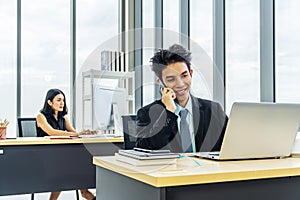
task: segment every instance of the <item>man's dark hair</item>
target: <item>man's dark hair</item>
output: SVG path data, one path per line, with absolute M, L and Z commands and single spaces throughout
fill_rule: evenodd
M 190 71 L 191 61 L 191 52 L 182 46 L 178 44 L 175 44 L 171 46 L 167 50 L 161 49 L 159 49 L 150 60 L 151 63 L 152 61 L 152 70 L 161 81 L 162 79 L 162 72 L 167 66 L 167 65 L 178 62 L 185 62 L 187 66 L 189 71 Z

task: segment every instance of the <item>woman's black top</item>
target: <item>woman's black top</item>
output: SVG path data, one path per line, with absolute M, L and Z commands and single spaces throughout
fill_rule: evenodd
M 66 124 L 65 119 L 64 117 L 59 115 L 58 118 L 58 120 L 55 119 L 53 115 L 49 116 L 45 116 L 47 120 L 47 121 L 52 128 L 55 129 L 59 130 L 66 131 Z M 40 127 L 36 126 L 37 128 L 37 136 L 40 137 L 49 136 L 49 134 L 48 134 L 41 129 Z

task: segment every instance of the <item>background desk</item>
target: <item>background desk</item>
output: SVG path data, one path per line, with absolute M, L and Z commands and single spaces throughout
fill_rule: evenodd
M 98 155 L 113 155 L 118 149 L 122 148 L 123 142 L 123 138 L 112 138 L 108 139 L 104 138 L 82 139 L 56 139 L 34 138 L 23 138 L 0 140 L 0 195 L 24 194 L 29 193 L 70 190 L 77 189 L 96 188 L 96 178 L 95 167 L 92 162 L 92 157 Z
M 274 159 L 239 161 L 223 161 L 221 162 L 199 159 L 201 166 L 197 166 L 190 158 L 179 159 L 177 165 L 169 166 L 157 166 L 137 167 L 120 162 L 115 160 L 111 155 L 110 157 L 94 157 L 93 162 L 97 167 L 96 169 L 97 175 L 96 181 L 97 189 L 97 200 L 114 200 L 118 199 L 127 200 L 185 200 L 190 199 L 197 200 L 210 199 L 208 200 L 221 199 L 230 200 L 235 199 L 239 200 L 268 199 L 278 199 L 283 200 L 296 199 L 300 198 L 300 158 Z

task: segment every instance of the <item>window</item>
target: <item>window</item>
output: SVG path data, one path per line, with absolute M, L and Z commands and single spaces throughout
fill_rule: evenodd
M 154 53 L 154 20 L 154 1 L 152 1 L 146 0 L 148 1 L 143 1 L 143 12 L 142 10 L 143 16 L 143 101 L 142 101 L 144 106 L 152 102 L 154 98 L 154 88 L 156 81 L 155 75 L 154 74 L 151 69 L 150 64 L 151 66 L 150 59 Z
M 118 35 L 118 19 L 119 15 L 118 4 L 118 0 L 103 1 L 93 0 L 85 1 L 87 0 L 77 0 L 76 13 L 76 17 L 77 22 L 76 26 L 77 46 L 77 53 L 76 57 L 77 61 L 77 71 L 78 73 L 86 60 L 94 50 L 98 47 L 105 48 L 102 46 L 107 45 L 106 48 L 110 47 L 117 48 L 117 44 L 118 45 L 114 39 L 116 39 Z
M 213 4 L 211 0 L 191 0 L 190 3 L 190 38 L 193 43 L 197 43 L 197 45 L 200 45 L 208 55 L 212 58 L 213 35 L 213 9 L 212 4 Z M 193 47 L 194 46 L 191 46 L 191 51 Z
M 101 62 L 101 52 L 105 50 L 112 51 L 119 51 L 118 36 L 119 10 L 118 6 L 119 0 L 102 1 L 94 0 L 77 0 L 76 3 L 76 64 L 77 70 L 76 87 L 76 128 L 79 129 L 83 128 L 82 121 L 83 114 L 82 111 L 82 103 L 83 105 L 82 96 L 82 72 L 86 71 L 90 69 L 100 70 Z
M 21 98 L 21 117 L 32 116 L 36 116 L 43 105 L 47 90 L 53 88 L 59 88 L 65 93 L 67 105 L 70 107 L 69 95 L 70 83 L 70 0 L 45 0 L 41 1 L 29 0 L 22 0 L 22 31 L 22 47 L 21 86 L 22 93 Z
M 259 41 L 259 0 L 245 0 L 241 1 L 237 0 L 229 0 L 225 2 L 226 4 L 226 47 L 226 96 L 226 110 L 230 112 L 233 102 L 238 101 L 253 101 L 260 102 L 260 78 Z
M 1 45 L 0 48 L 0 86 L 1 90 L 0 107 L 0 120 L 9 119 L 10 123 L 7 129 L 7 137 L 14 137 L 16 132 L 16 126 L 17 122 L 16 115 L 16 86 L 17 82 L 16 75 L 16 37 L 17 39 L 16 32 L 17 16 L 16 12 L 17 10 L 15 1 L 7 0 L 0 0 L 0 25 L 1 29 L 0 40 Z
M 164 31 L 163 40 L 163 47 L 166 48 L 167 48 L 175 43 L 179 43 L 179 0 L 164 0 L 163 3 L 163 27 Z
M 275 37 L 275 50 L 276 60 L 275 58 L 276 65 L 275 69 L 276 85 L 276 102 L 300 102 L 300 80 L 298 74 L 300 74 L 300 69 L 299 64 L 300 60 L 299 56 L 300 52 L 300 39 L 298 33 L 300 29 L 300 25 L 296 19 L 298 19 L 300 15 L 299 10 L 300 2 L 296 0 L 290 0 L 280 1 L 276 0 L 275 3 Z
M 199 97 L 208 99 L 212 99 L 213 85 L 213 75 L 212 77 L 213 69 L 212 55 L 213 43 L 213 19 L 212 17 L 213 13 L 212 2 L 214 1 L 208 0 L 191 0 L 190 3 L 190 49 L 192 53 L 192 66 L 194 70 L 192 87 L 192 91 L 194 95 Z

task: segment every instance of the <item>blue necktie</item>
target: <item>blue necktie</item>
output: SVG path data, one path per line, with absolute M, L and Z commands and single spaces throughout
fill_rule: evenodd
M 192 152 L 191 138 L 190 133 L 189 126 L 186 118 L 188 113 L 187 109 L 182 109 L 180 112 L 180 118 L 181 116 L 180 123 L 180 129 L 181 141 L 183 152 Z

